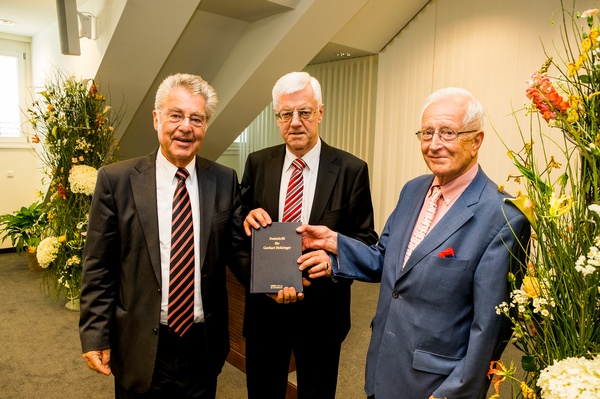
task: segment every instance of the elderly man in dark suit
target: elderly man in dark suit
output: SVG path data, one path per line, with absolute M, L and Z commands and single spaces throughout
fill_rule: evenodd
M 331 275 L 381 283 L 378 305 L 372 324 L 372 334 L 367 360 L 365 392 L 372 399 L 420 399 L 431 398 L 472 399 L 485 398 L 489 381 L 485 376 L 491 360 L 498 360 L 511 334 L 511 328 L 507 318 L 497 315 L 494 307 L 508 299 L 508 274 L 517 272 L 519 263 L 524 261 L 524 252 L 530 233 L 529 222 L 518 209 L 503 201 L 507 196 L 484 173 L 477 161 L 477 155 L 483 141 L 483 107 L 470 92 L 459 88 L 446 88 L 434 93 L 426 100 L 421 119 L 421 129 L 417 133 L 424 159 L 433 174 L 423 175 L 408 182 L 402 190 L 396 208 L 388 219 L 378 244 L 369 246 L 322 226 L 302 226 L 297 230 L 303 233 L 303 244 L 310 248 L 321 248 L 331 253 L 332 268 L 312 264 L 310 259 L 303 255 L 301 269 L 309 267 L 311 276 Z
M 247 264 L 248 253 L 242 248 L 247 240 L 242 229 L 243 218 L 237 177 L 234 171 L 197 156 L 208 122 L 216 107 L 216 93 L 200 76 L 177 73 L 166 78 L 157 90 L 153 118 L 160 146 L 158 150 L 147 156 L 111 164 L 100 169 L 92 202 L 84 258 L 81 299 L 80 334 L 84 358 L 90 368 L 100 373 L 114 375 L 116 398 L 215 398 L 216 382 L 229 350 L 228 312 L 225 270 L 227 264 L 240 279 L 242 266 Z
M 319 81 L 304 72 L 292 72 L 280 78 L 273 88 L 273 103 L 276 119 L 285 143 L 249 154 L 242 181 L 242 197 L 244 209 L 246 234 L 251 235 L 251 228 L 259 228 L 275 221 L 298 221 L 329 226 L 369 245 L 378 241 L 373 226 L 373 213 L 367 164 L 357 157 L 328 145 L 319 138 L 318 128 L 324 112 Z M 246 341 L 246 362 L 248 394 L 250 399 L 282 399 L 286 397 L 287 375 L 292 351 L 296 362 L 299 398 L 333 399 L 335 395 L 341 345 L 350 328 L 350 279 L 318 279 L 298 295 L 305 300 L 296 301 L 296 291 L 290 293 L 286 287 L 276 299 L 260 294 L 247 294 L 245 311 L 244 330 Z M 286 211 L 286 193 L 296 164 L 302 164 L 303 194 L 295 213 Z M 320 252 L 329 259 L 322 250 L 311 255 L 318 262 Z M 295 302 L 283 306 L 276 302 L 289 302 L 291 298 Z

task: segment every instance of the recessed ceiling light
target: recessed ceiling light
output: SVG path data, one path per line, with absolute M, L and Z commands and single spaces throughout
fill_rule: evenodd
M 16 23 L 10 20 L 4 19 L 0 19 L 0 25 L 4 25 L 9 26 L 16 25 Z
M 352 55 L 350 53 L 340 52 L 342 53 L 337 53 L 336 56 L 341 57 L 348 57 Z

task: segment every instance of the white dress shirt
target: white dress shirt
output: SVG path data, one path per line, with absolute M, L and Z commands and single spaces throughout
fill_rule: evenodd
M 160 248 L 162 289 L 161 312 L 160 318 L 161 324 L 167 324 L 168 308 L 170 258 L 171 242 L 172 208 L 173 197 L 177 183 L 176 173 L 177 167 L 168 161 L 159 149 L 156 161 L 156 172 L 157 202 Z M 195 267 L 194 280 L 194 322 L 203 322 L 204 318 L 200 288 L 200 266 L 199 262 L 200 256 L 199 252 L 200 244 L 200 209 L 198 180 L 196 175 L 195 158 L 185 167 L 189 174 L 186 180 L 186 187 L 191 200 L 194 235 Z

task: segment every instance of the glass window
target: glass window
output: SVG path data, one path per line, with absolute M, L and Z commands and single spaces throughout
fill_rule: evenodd
M 31 99 L 29 90 L 32 86 L 30 72 L 30 38 L 24 38 L 19 41 L 20 35 L 16 39 L 0 37 L 0 147 L 27 146 L 27 136 L 31 131 L 27 119 L 26 111 Z
M 19 87 L 18 58 L 13 56 L 0 55 L 0 137 L 7 138 L 9 137 L 16 138 L 21 135 L 20 128 L 20 110 L 19 106 L 20 102 Z

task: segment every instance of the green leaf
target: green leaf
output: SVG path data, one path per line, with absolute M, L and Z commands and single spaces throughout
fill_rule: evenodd
M 521 361 L 522 369 L 528 372 L 536 372 L 537 368 L 536 364 L 535 357 L 531 356 L 522 356 Z

